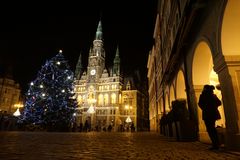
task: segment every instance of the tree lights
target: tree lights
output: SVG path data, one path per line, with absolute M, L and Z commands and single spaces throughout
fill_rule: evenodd
M 23 122 L 25 124 L 30 124 L 39 125 L 45 127 L 50 130 L 55 130 L 60 131 L 69 128 L 74 119 L 73 115 L 77 106 L 76 98 L 74 98 L 73 74 L 69 66 L 63 55 L 61 49 L 58 54 L 50 60 L 46 62 L 38 73 L 37 77 L 34 81 L 30 83 L 29 88 L 26 94 L 26 98 L 25 107 L 23 113 L 20 117 L 20 122 Z

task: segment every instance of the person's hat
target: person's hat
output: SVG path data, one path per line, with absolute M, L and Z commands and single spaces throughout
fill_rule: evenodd
M 212 85 L 204 85 L 204 90 L 214 90 L 216 88 Z

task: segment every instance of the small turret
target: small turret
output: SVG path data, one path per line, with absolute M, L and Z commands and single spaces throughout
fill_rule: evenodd
M 120 75 L 120 60 L 119 53 L 119 49 L 117 46 L 116 54 L 114 60 L 113 70 L 113 74 Z
M 75 72 L 75 76 L 77 80 L 79 80 L 82 73 L 83 66 L 82 68 L 81 52 L 76 66 Z

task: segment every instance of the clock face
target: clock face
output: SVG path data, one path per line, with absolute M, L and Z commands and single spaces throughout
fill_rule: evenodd
M 95 75 L 96 74 L 96 70 L 94 69 L 93 68 L 90 72 L 91 75 Z

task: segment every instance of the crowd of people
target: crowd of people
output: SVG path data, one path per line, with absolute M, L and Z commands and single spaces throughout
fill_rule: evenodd
M 134 132 L 135 130 L 135 128 L 134 123 L 133 123 L 126 125 L 122 125 L 118 126 L 116 130 L 113 128 L 116 127 L 112 124 L 101 126 L 97 125 L 94 127 L 92 127 L 90 122 L 87 119 L 84 124 L 82 123 L 81 122 L 79 126 L 75 123 L 73 124 L 72 131 L 75 132 L 88 132 L 93 131 L 102 132 L 100 131 L 106 132 L 110 132 L 114 130 L 114 131 L 123 132 L 130 132 L 128 131 Z
M 9 131 L 18 130 L 17 121 L 17 117 L 16 117 L 12 115 L 7 113 L 7 111 L 0 111 L 0 131 Z
M 135 128 L 134 123 L 133 123 L 126 125 L 120 125 L 115 131 L 114 127 L 115 126 L 111 124 L 103 126 L 98 126 L 98 125 L 93 128 L 90 123 L 86 120 L 84 124 L 82 123 L 79 124 L 81 125 L 76 125 L 78 124 L 74 123 L 69 131 L 76 132 L 88 132 L 93 131 L 102 132 L 100 131 L 107 132 L 117 131 L 120 132 L 134 132 L 135 130 Z M 5 111 L 0 111 L 0 131 L 39 131 L 43 131 L 37 127 L 39 126 L 29 125 L 24 127 L 20 126 L 17 122 L 18 120 L 19 119 L 11 114 L 9 114 Z

